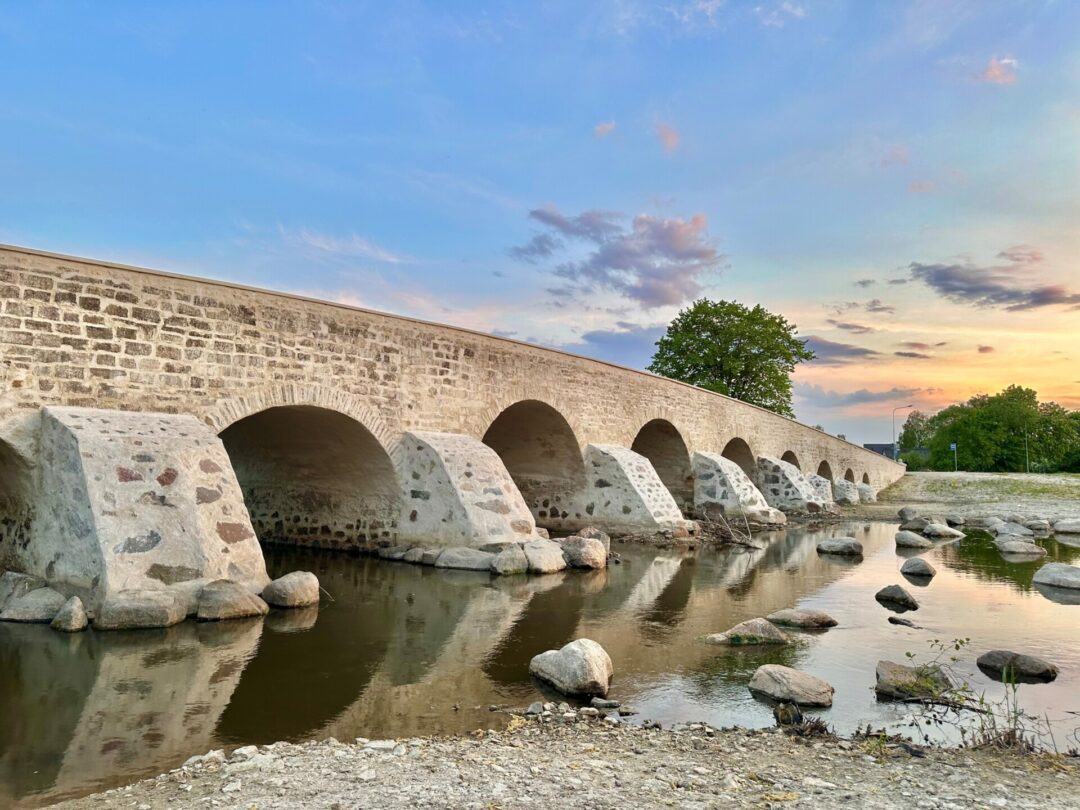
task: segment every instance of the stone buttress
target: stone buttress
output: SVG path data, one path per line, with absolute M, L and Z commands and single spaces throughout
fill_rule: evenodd
M 269 582 L 260 548 L 224 447 L 212 430 L 192 416 L 126 412 L 65 407 L 43 409 L 40 438 L 41 477 L 32 542 L 25 548 L 21 566 L 26 572 L 44 577 L 56 590 L 80 596 L 92 614 L 110 597 L 122 592 L 168 589 L 182 597 L 190 612 L 203 583 L 218 579 L 231 579 L 258 593 Z
M 692 459 L 694 478 L 694 506 L 696 514 L 714 519 L 720 516 L 726 518 L 744 516 L 752 519 L 775 520 L 774 512 L 760 491 L 737 463 L 719 454 L 704 452 L 695 452 Z
M 757 469 L 758 485 L 767 502 L 772 506 L 786 512 L 820 512 L 824 507 L 814 489 L 800 470 L 791 463 L 770 456 L 760 456 L 757 460 Z

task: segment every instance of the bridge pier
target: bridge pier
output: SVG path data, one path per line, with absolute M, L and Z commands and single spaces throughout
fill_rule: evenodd
M 696 452 L 693 457 L 694 489 L 694 512 L 708 519 L 745 517 L 761 523 L 786 523 L 786 518 L 782 512 L 770 506 L 761 492 L 736 462 L 717 453 Z
M 757 460 L 757 483 L 767 502 L 773 507 L 785 512 L 817 512 L 824 510 L 824 505 L 819 499 L 814 489 L 798 468 L 790 462 L 768 456 L 759 456 Z

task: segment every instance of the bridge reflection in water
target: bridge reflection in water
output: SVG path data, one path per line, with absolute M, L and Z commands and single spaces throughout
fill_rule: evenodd
M 277 548 L 267 551 L 270 571 L 315 570 L 331 598 L 317 611 L 273 613 L 265 619 L 209 624 L 185 623 L 166 630 L 64 636 L 41 626 L 0 625 L 0 804 L 35 803 L 124 783 L 177 766 L 188 757 L 216 747 L 333 736 L 343 739 L 452 732 L 505 725 L 505 715 L 488 711 L 489 704 L 525 705 L 541 693 L 526 671 L 532 655 L 584 635 L 603 644 L 617 666 L 613 695 L 631 702 L 650 720 L 706 719 L 716 724 L 770 724 L 769 709 L 753 700 L 744 686 L 755 667 L 766 662 L 788 663 L 822 675 L 837 687 L 837 704 L 826 719 L 839 728 L 869 719 L 889 722 L 888 709 L 874 705 L 870 691 L 876 659 L 925 646 L 919 633 L 890 626 L 871 596 L 878 587 L 900 579 L 890 524 L 836 526 L 813 534 L 801 528 L 762 537 L 763 548 L 681 551 L 617 545 L 624 562 L 605 571 L 491 579 L 487 574 L 442 570 L 301 549 Z M 1003 647 L 1014 633 L 1032 651 L 1031 627 L 1041 627 L 1039 642 L 1066 673 L 1080 653 L 1068 652 L 1069 610 L 1032 590 L 1027 570 L 1010 568 L 979 550 L 963 545 L 934 550 L 938 571 L 919 617 L 932 637 L 985 636 Z M 701 636 L 796 603 L 829 609 L 842 623 L 824 636 L 803 636 L 789 648 L 724 653 L 701 642 Z M 867 549 L 861 563 L 820 557 L 813 549 L 822 536 L 855 533 Z M 1077 702 L 1066 686 L 1039 687 L 1034 699 Z M 1052 554 L 1063 561 L 1080 559 L 1080 549 L 1054 545 Z

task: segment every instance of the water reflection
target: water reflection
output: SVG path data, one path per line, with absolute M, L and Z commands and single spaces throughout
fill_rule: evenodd
M 669 723 L 700 718 L 716 725 L 770 725 L 771 709 L 750 695 L 745 685 L 756 667 L 767 662 L 794 666 L 824 678 L 836 687 L 835 706 L 820 715 L 842 732 L 869 721 L 900 728 L 908 708 L 876 703 L 872 693 L 874 667 L 879 657 L 902 661 L 907 650 L 924 656 L 932 638 L 971 637 L 974 642 L 958 673 L 992 698 L 1000 687 L 973 665 L 978 653 L 993 648 L 1011 648 L 1050 659 L 1062 670 L 1056 683 L 1021 687 L 1025 707 L 1050 713 L 1063 739 L 1070 731 L 1068 711 L 1080 710 L 1080 653 L 1074 643 L 1077 592 L 1031 587 L 1039 562 L 1006 563 L 986 538 L 939 546 L 924 553 L 940 574 L 919 590 L 918 630 L 890 625 L 872 595 L 884 585 L 904 582 L 890 524 L 857 524 L 761 535 L 759 547 L 692 551 L 620 546 L 623 563 L 600 572 L 500 578 L 279 547 L 269 550 L 268 567 L 274 575 L 297 568 L 315 570 L 330 596 L 319 610 L 273 612 L 263 620 L 215 624 L 186 623 L 164 631 L 63 635 L 41 626 L 0 625 L 0 806 L 18 799 L 30 804 L 111 786 L 176 766 L 189 756 L 215 747 L 281 739 L 379 737 L 466 731 L 505 724 L 505 716 L 487 711 L 489 704 L 525 705 L 544 693 L 526 672 L 531 656 L 585 635 L 606 647 L 616 666 L 613 696 L 634 704 L 642 718 Z M 701 636 L 792 605 L 824 609 L 840 621 L 827 633 L 797 633 L 792 646 L 726 650 L 701 643 Z M 862 559 L 816 554 L 820 539 L 851 534 L 864 544 Z M 1080 562 L 1080 549 L 1044 540 L 1051 561 Z

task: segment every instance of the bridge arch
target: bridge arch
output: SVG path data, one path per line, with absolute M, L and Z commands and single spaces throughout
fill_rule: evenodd
M 672 495 L 676 502 L 685 513 L 693 508 L 693 476 L 689 451 L 686 443 L 678 429 L 669 420 L 658 418 L 649 421 L 638 432 L 631 445 L 632 450 L 648 459 L 662 482 Z
M 847 468 L 844 474 L 844 479 L 854 484 L 856 480 L 854 471 L 850 468 Z
M 831 466 L 827 460 L 822 460 L 817 469 L 817 474 L 831 482 L 833 479 L 833 472 Z
M 0 569 L 14 568 L 17 552 L 25 545 L 29 538 L 31 507 L 31 466 L 13 446 L 0 439 Z
M 355 417 L 332 409 L 304 403 L 270 406 L 232 422 L 219 433 L 243 493 L 252 523 L 261 542 L 290 543 L 336 549 L 357 549 L 383 538 L 393 538 L 401 506 L 401 489 L 390 454 L 373 431 Z
M 561 412 L 544 401 L 532 398 L 516 402 L 503 410 L 493 419 L 483 435 L 483 443 L 492 448 L 499 456 L 540 526 L 554 526 L 553 517 L 559 517 L 570 508 L 570 502 L 585 489 L 586 471 L 579 441 L 569 422 Z
M 740 437 L 735 437 L 728 441 L 720 454 L 724 457 L 735 462 L 743 471 L 751 481 L 755 480 L 757 465 L 756 456 L 747 441 Z
M 801 465 L 797 455 L 796 455 L 794 451 L 788 450 L 781 456 L 781 460 L 791 464 L 801 471 Z
M 868 473 L 864 472 L 862 476 L 862 483 L 866 484 L 870 484 L 871 482 L 870 477 Z

